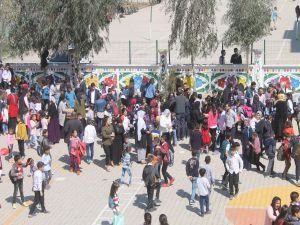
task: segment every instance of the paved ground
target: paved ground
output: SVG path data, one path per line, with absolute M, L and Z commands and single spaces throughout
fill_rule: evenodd
M 83 161 L 82 166 L 82 174 L 78 176 L 69 172 L 67 152 L 66 145 L 62 142 L 52 147 L 53 165 L 54 174 L 50 190 L 46 191 L 45 196 L 46 207 L 51 213 L 46 215 L 38 214 L 35 218 L 27 219 L 28 209 L 20 205 L 14 211 L 11 204 L 13 187 L 7 175 L 12 164 L 2 159 L 4 164 L 4 171 L 3 182 L 0 186 L 1 193 L 0 200 L 2 207 L 0 211 L 0 224 L 5 225 L 79 225 L 107 225 L 111 223 L 112 211 L 106 206 L 111 183 L 121 175 L 121 167 L 115 167 L 109 173 L 104 170 L 104 153 L 100 145 L 96 145 L 94 164 L 88 165 Z M 185 176 L 185 163 L 190 157 L 190 153 L 187 149 L 187 142 L 183 141 L 176 147 L 175 164 L 169 171 L 176 179 L 174 186 L 167 188 L 162 188 L 161 193 L 162 204 L 153 214 L 154 224 L 157 224 L 159 214 L 164 213 L 168 216 L 171 225 L 197 225 L 201 223 L 211 225 L 227 224 L 242 225 L 262 225 L 264 218 L 264 210 L 270 203 L 273 196 L 278 195 L 283 199 L 283 203 L 288 204 L 289 193 L 294 190 L 300 191 L 288 181 L 281 180 L 279 176 L 284 167 L 284 162 L 275 162 L 275 170 L 278 174 L 277 178 L 266 178 L 254 170 L 243 172 L 240 177 L 240 195 L 230 202 L 227 193 L 221 190 L 220 183 L 223 167 L 218 155 L 211 155 L 217 181 L 210 198 L 212 214 L 202 218 L 198 215 L 199 205 L 188 206 L 188 200 L 192 186 Z M 146 200 L 146 190 L 141 179 L 143 165 L 133 163 L 133 183 L 130 187 L 122 186 L 120 192 L 121 209 L 125 217 L 125 225 L 140 225 L 142 221 Z M 31 190 L 32 178 L 24 177 L 24 192 L 27 200 L 33 200 L 33 194 Z M 39 159 L 33 149 L 26 150 L 26 155 Z M 0 147 L 5 147 L 5 138 L 0 136 Z M 293 162 L 289 174 L 294 174 L 295 168 Z M 205 157 L 201 155 L 201 164 Z
M 156 45 L 155 40 L 158 40 L 158 49 L 167 49 L 171 26 L 169 15 L 165 15 L 165 5 L 162 3 L 153 7 L 153 20 L 150 24 L 150 7 L 143 8 L 137 13 L 113 21 L 110 26 L 110 43 L 107 43 L 106 48 L 98 54 L 94 54 L 93 63 L 100 64 L 129 64 L 129 39 L 131 43 L 132 64 L 156 64 Z M 296 25 L 295 6 L 300 3 L 300 0 L 274 0 L 274 5 L 277 5 L 280 18 L 277 25 L 277 30 L 271 32 L 271 35 L 265 37 L 266 41 L 266 64 L 299 64 L 298 57 L 300 50 L 300 41 L 296 39 Z M 223 22 L 223 15 L 225 14 L 228 0 L 217 0 L 216 25 L 218 32 L 218 37 L 221 41 L 224 33 L 228 26 Z M 196 57 L 195 62 L 199 64 L 213 64 L 218 63 L 218 59 L 221 51 L 221 43 L 216 52 L 206 58 Z M 186 58 L 179 58 L 178 50 L 175 46 L 171 53 L 171 64 L 190 64 L 190 59 Z M 39 62 L 38 57 L 31 53 L 29 56 L 25 56 L 23 62 L 29 63 L 30 62 Z M 229 63 L 230 57 L 235 46 L 226 49 L 227 53 L 226 62 Z M 263 39 L 254 44 L 254 48 L 263 49 Z M 11 62 L 22 62 L 20 59 L 10 59 Z M 245 55 L 243 55 L 244 61 L 246 60 Z

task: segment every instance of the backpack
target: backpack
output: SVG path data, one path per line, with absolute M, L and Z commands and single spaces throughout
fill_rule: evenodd
M 146 186 L 150 185 L 155 182 L 154 181 L 153 179 L 152 181 L 152 171 L 150 167 L 152 167 L 154 166 L 146 165 L 143 170 L 142 178 Z
M 116 206 L 115 205 L 113 201 L 113 198 L 110 196 L 109 195 L 108 201 L 108 205 L 110 209 L 112 209 Z
M 14 184 L 16 183 L 16 180 L 14 180 L 14 177 L 12 175 L 12 168 L 9 172 L 9 177 L 13 185 Z
M 285 159 L 284 150 L 283 149 L 283 145 L 281 145 L 277 151 L 277 160 L 280 161 L 284 161 Z

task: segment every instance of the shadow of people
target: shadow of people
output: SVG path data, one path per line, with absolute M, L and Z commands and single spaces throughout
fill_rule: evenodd
M 187 161 L 188 160 L 182 160 L 181 164 L 182 163 L 184 165 L 186 165 Z
M 191 194 L 187 192 L 182 189 L 179 189 L 179 191 L 178 189 L 176 193 L 179 197 L 184 198 L 185 198 L 189 200 L 191 195 Z
M 59 162 L 60 161 L 64 163 L 69 165 L 70 163 L 70 156 L 65 154 L 66 155 L 64 155 L 59 158 Z
M 135 196 L 136 198 L 133 204 L 135 206 L 141 209 L 146 209 L 148 200 L 146 192 L 145 194 L 138 194 Z
M 179 144 L 180 147 L 187 150 L 190 150 L 190 145 L 188 144 Z
M 94 159 L 93 162 L 94 164 L 100 167 L 104 170 L 106 170 L 105 165 L 105 158 L 104 158 L 100 160 L 98 159 Z
M 103 221 L 102 220 L 101 225 L 110 225 L 112 224 L 108 221 Z

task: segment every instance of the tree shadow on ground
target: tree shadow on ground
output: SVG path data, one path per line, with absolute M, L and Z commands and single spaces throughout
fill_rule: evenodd
M 104 170 L 106 170 L 105 165 L 105 158 L 100 160 L 98 159 L 94 159 L 93 163 L 98 166 L 102 168 Z
M 133 204 L 135 206 L 141 209 L 146 209 L 148 200 L 147 198 L 147 194 L 139 194 L 135 195 L 136 198 Z
M 190 145 L 188 144 L 179 144 L 179 145 L 182 149 L 189 150 L 190 150 Z

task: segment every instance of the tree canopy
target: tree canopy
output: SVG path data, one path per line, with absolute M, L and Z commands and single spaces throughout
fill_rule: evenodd
M 167 13 L 170 13 L 172 22 L 170 41 L 172 45 L 179 43 L 180 47 L 180 56 L 185 57 L 192 57 L 192 65 L 194 57 L 199 56 L 205 57 L 217 49 L 218 43 L 217 34 L 215 24 L 215 14 L 216 0 L 166 0 L 167 8 Z
M 239 45 L 243 48 L 249 51 L 251 44 L 265 36 L 269 31 L 271 20 L 272 3 L 271 0 L 229 0 L 228 10 L 224 17 L 225 21 L 229 26 L 228 30 L 224 33 L 224 42 L 226 46 L 233 45 Z
M 33 0 L 21 1 L 23 0 L 11 0 L 10 6 L 14 9 L 15 13 L 11 14 L 10 21 L 7 25 L 9 27 L 8 32 L 8 36 L 11 48 L 17 55 L 21 56 L 33 50 L 41 56 L 49 50 L 58 51 L 63 51 L 67 50 L 69 46 L 73 47 L 77 56 L 82 57 L 86 56 L 92 51 L 99 52 L 104 46 L 106 40 L 108 40 L 108 32 L 109 24 L 107 21 L 107 16 L 114 16 L 117 11 L 117 8 L 121 0 Z

